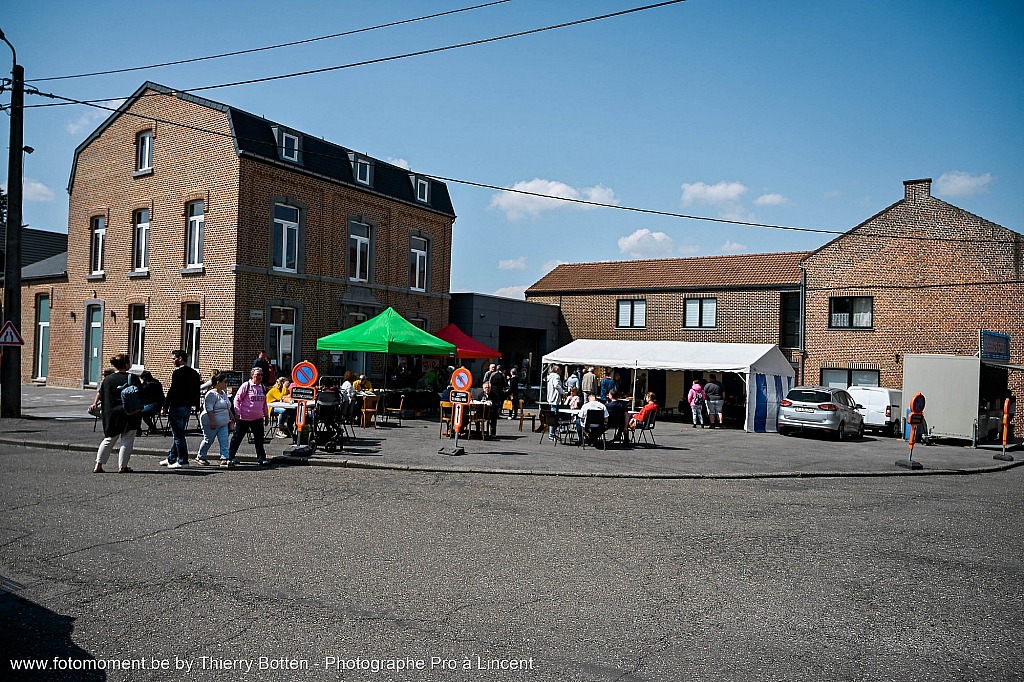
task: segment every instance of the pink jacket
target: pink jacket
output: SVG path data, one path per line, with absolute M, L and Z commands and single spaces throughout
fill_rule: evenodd
M 688 394 L 687 401 L 692 406 L 695 400 L 695 396 L 700 396 L 703 401 L 706 402 L 707 398 L 703 389 L 699 385 L 695 386 L 692 386 Z
M 262 420 L 266 418 L 267 412 L 264 388 L 261 384 L 254 384 L 250 381 L 245 381 L 236 393 L 234 399 L 234 405 L 239 418 L 245 421 Z

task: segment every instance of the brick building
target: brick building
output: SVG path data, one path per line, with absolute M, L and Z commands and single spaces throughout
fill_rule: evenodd
M 568 264 L 560 265 L 526 290 L 527 300 L 558 305 L 562 314 L 558 347 L 576 339 L 668 340 L 698 342 L 777 343 L 796 368 L 800 360 L 800 293 L 802 273 L 798 265 L 807 252 L 779 253 Z M 674 406 L 691 379 L 690 374 L 656 372 L 644 383 Z M 742 386 L 726 386 L 727 392 L 742 394 Z
M 806 331 L 804 383 L 863 384 L 901 388 L 903 379 L 901 356 L 910 353 L 978 354 L 981 328 L 1011 335 L 1011 363 L 1024 365 L 1024 319 L 1020 314 L 1020 303 L 1024 298 L 1024 236 L 931 196 L 931 179 L 905 180 L 905 197 L 807 256 L 802 263 L 806 271 Z M 1009 372 L 1011 391 L 1020 396 L 1024 385 L 1020 371 Z
M 451 238 L 455 214 L 445 184 L 225 105 L 147 82 L 77 148 L 71 173 L 66 284 L 55 280 L 42 291 L 26 292 L 23 320 L 38 319 L 40 304 L 49 310 L 49 383 L 64 386 L 94 385 L 110 354 L 126 352 L 164 378 L 171 372 L 170 350 L 181 347 L 190 351 L 191 363 L 202 371 L 249 367 L 258 350 L 266 349 L 275 363 L 286 368 L 301 358 L 362 370 L 363 354 L 335 358 L 316 354 L 315 339 L 364 320 L 390 306 L 429 332 L 448 323 Z M 32 353 L 23 353 L 24 379 L 37 376 Z M 25 348 L 38 346 L 32 333 Z

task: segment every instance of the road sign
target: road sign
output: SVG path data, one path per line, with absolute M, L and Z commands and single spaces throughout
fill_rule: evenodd
M 315 366 L 311 363 L 307 361 L 302 361 L 295 365 L 292 372 L 292 379 L 293 383 L 300 387 L 306 387 L 313 386 L 316 382 L 318 378 L 318 372 Z
M 0 346 L 24 346 L 24 340 L 12 321 L 8 320 L 0 330 Z
M 451 402 L 456 403 L 460 403 L 465 404 L 469 402 L 469 393 L 464 391 L 457 391 L 453 390 L 450 395 Z
M 457 391 L 468 391 L 473 385 L 472 375 L 466 368 L 460 367 L 453 372 L 451 379 L 451 386 Z
M 913 398 L 911 402 L 911 411 L 914 413 L 922 413 L 925 408 L 925 398 L 922 393 L 917 393 Z
M 307 406 L 305 401 L 300 401 L 296 407 L 296 426 L 299 432 L 302 431 L 306 421 Z

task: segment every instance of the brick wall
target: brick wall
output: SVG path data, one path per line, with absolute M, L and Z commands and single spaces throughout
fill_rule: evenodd
M 902 387 L 902 367 L 896 356 L 911 353 L 977 354 L 979 328 L 1008 333 L 1012 339 L 1012 363 L 1024 364 L 1024 320 L 1019 313 L 1020 301 L 1024 299 L 1024 287 L 1009 282 L 1021 280 L 1024 269 L 1024 237 L 931 196 L 930 181 L 907 181 L 905 198 L 806 258 L 807 279 L 805 383 L 818 383 L 822 367 L 878 369 L 882 386 Z M 869 330 L 832 329 L 829 325 L 829 298 L 835 296 L 873 296 L 873 324 Z M 1023 372 L 1010 372 L 1011 390 L 1020 397 L 1024 388 Z M 921 239 L 893 239 L 897 235 L 913 236 Z M 966 286 L 968 282 L 995 282 L 991 284 Z

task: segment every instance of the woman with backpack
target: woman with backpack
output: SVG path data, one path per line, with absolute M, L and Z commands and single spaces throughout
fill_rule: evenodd
M 706 395 L 699 379 L 694 379 L 692 386 L 687 397 L 687 401 L 691 407 L 693 418 L 692 417 L 693 428 L 697 428 L 698 423 L 704 428 L 703 408 L 706 401 Z
M 107 460 L 116 441 L 120 438 L 121 444 L 118 460 L 118 473 L 129 473 L 134 472 L 128 465 L 132 452 L 135 436 L 141 422 L 142 403 L 139 383 L 128 372 L 130 365 L 128 355 L 121 353 L 109 359 L 115 371 L 104 379 L 99 390 L 102 407 L 102 415 L 104 438 L 98 449 L 93 473 L 105 473 L 103 467 Z M 135 390 L 134 403 L 127 409 L 122 394 L 131 385 Z

